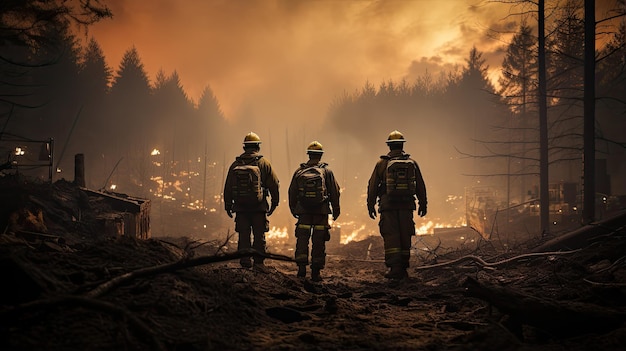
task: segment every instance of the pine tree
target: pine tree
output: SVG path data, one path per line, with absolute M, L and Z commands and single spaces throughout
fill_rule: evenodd
M 111 136 L 116 135 L 115 139 L 127 144 L 127 146 L 135 144 L 133 141 L 140 136 L 140 132 L 149 126 L 153 120 L 151 98 L 152 88 L 148 77 L 138 53 L 137 49 L 133 46 L 124 53 L 118 69 L 114 76 L 111 88 L 111 95 L 112 107 L 110 120 L 112 123 L 110 132 Z
M 81 84 L 87 92 L 87 98 L 93 97 L 97 99 L 97 95 L 102 95 L 108 93 L 113 73 L 112 69 L 107 65 L 105 58 L 104 53 L 98 42 L 92 37 L 89 41 L 82 56 L 81 68 L 80 73 L 82 80 Z

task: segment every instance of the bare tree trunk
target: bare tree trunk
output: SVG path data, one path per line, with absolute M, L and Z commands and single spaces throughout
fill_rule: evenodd
M 585 0 L 584 5 L 585 10 L 584 19 L 584 28 L 585 32 L 584 37 L 584 130 L 583 135 L 584 143 L 583 162 L 583 223 L 588 224 L 595 220 L 595 0 Z
M 549 233 L 549 190 L 548 141 L 547 106 L 546 98 L 546 65 L 545 42 L 545 0 L 538 0 L 538 7 L 538 91 L 539 113 L 540 143 L 540 207 L 541 229 L 543 236 Z

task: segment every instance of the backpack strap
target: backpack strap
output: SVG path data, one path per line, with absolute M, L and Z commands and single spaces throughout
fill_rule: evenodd
M 311 168 L 320 168 L 325 169 L 328 164 L 323 162 L 319 162 L 318 164 L 314 165 L 309 165 L 306 163 L 301 163 L 300 166 L 301 170 L 303 170 Z
M 382 155 L 381 158 L 389 161 L 392 160 L 407 160 L 411 157 L 410 156 L 409 154 L 401 154 L 403 155 L 393 157 L 386 155 Z
M 244 165 L 246 165 L 258 163 L 258 161 L 264 156 L 260 155 L 258 155 L 252 158 L 246 158 L 240 157 L 240 156 L 236 158 L 237 161 Z M 246 161 L 249 160 L 251 161 Z

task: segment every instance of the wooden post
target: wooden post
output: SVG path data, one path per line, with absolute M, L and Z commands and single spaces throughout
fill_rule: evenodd
M 84 155 L 85 154 L 76 154 L 75 157 L 75 169 L 74 184 L 75 184 L 81 187 L 86 187 L 85 180 Z

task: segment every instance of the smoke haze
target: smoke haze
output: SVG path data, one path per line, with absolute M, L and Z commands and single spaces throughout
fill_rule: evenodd
M 114 18 L 94 25 L 90 32 L 102 46 L 110 66 L 116 69 L 124 51 L 135 45 L 152 80 L 159 68 L 168 73 L 177 71 L 188 94 L 196 102 L 204 86 L 211 85 L 228 119 L 257 118 L 285 121 L 323 118 L 329 101 L 343 91 L 350 91 L 359 87 L 366 81 L 377 83 L 386 80 L 413 79 L 427 70 L 433 74 L 462 65 L 472 45 L 484 52 L 491 68 L 501 64 L 501 43 L 487 38 L 486 34 L 495 22 L 502 28 L 514 29 L 513 19 L 505 20 L 508 7 L 461 0 L 447 1 L 422 0 L 414 1 L 196 1 L 177 2 L 165 0 L 152 1 L 149 6 L 142 2 L 114 0 L 107 2 L 114 13 Z
M 231 127 L 224 143 L 210 146 L 224 151 L 224 159 L 228 165 L 241 150 L 241 142 L 246 132 L 255 131 L 263 138 L 262 153 L 272 161 L 280 178 L 283 203 L 277 212 L 279 216 L 288 217 L 286 198 L 290 178 L 298 164 L 306 160 L 305 147 L 311 140 L 319 140 L 327 150 L 323 160 L 330 163 L 345 193 L 342 199 L 346 208 L 354 208 L 367 220 L 364 195 L 368 177 L 379 155 L 388 152 L 384 142 L 389 132 L 397 128 L 407 134 L 407 150 L 420 163 L 433 205 L 444 200 L 451 174 L 460 175 L 464 170 L 446 169 L 446 161 L 459 156 L 454 151 L 454 137 L 440 125 L 431 127 L 394 125 L 381 116 L 380 124 L 360 127 L 366 136 L 376 135 L 376 140 L 353 140 L 345 131 L 328 129 L 325 120 L 329 105 L 339 96 L 362 88 L 367 81 L 377 87 L 381 82 L 406 80 L 410 83 L 427 72 L 434 76 L 462 68 L 472 47 L 478 48 L 489 67 L 489 76 L 496 81 L 510 34 L 517 29 L 519 18 L 509 5 L 477 0 L 347 1 L 314 0 L 186 1 L 156 0 L 148 3 L 136 1 L 108 0 L 115 18 L 95 24 L 87 33 L 100 43 L 110 66 L 116 71 L 124 51 L 136 47 L 150 79 L 154 80 L 157 71 L 162 70 L 167 74 L 176 71 L 186 92 L 196 102 L 207 85 L 213 90 Z M 436 122 L 437 111 L 421 112 Z M 614 4 L 615 1 L 598 1 L 598 5 Z M 447 147 L 439 148 L 445 139 Z

